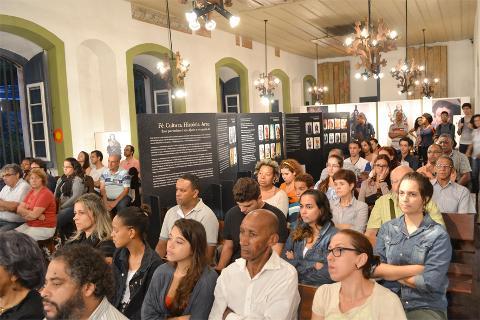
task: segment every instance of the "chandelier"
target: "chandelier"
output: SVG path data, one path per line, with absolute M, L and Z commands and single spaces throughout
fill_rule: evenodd
M 271 102 L 273 102 L 274 92 L 275 88 L 280 84 L 280 80 L 274 76 L 270 73 L 268 73 L 267 56 L 267 21 L 269 20 L 264 20 L 265 26 L 265 72 L 260 74 L 259 78 L 254 80 L 254 84 L 255 88 L 259 91 L 261 99 L 263 105 L 267 105 Z
M 165 80 L 169 80 L 171 76 L 171 65 L 175 64 L 175 72 L 176 84 L 177 88 L 173 88 L 172 92 L 172 99 L 179 98 L 183 98 L 187 95 L 184 89 L 184 80 L 191 64 L 186 60 L 182 58 L 179 51 L 176 52 L 174 57 L 171 30 L 170 14 L 169 9 L 169 0 L 166 0 L 167 21 L 170 51 L 170 58 L 167 54 L 166 62 L 165 60 L 158 62 L 156 67 L 160 74 L 161 78 Z M 170 86 L 173 86 L 172 83 L 174 81 L 169 81 Z
M 355 22 L 354 35 L 346 38 L 345 43 L 347 53 L 354 56 L 358 56 L 361 60 L 356 64 L 355 68 L 364 70 L 355 74 L 355 79 L 362 79 L 366 81 L 371 77 L 375 79 L 383 78 L 384 74 L 381 71 L 381 67 L 385 67 L 387 63 L 385 59 L 381 57 L 381 53 L 390 51 L 396 49 L 395 41 L 398 36 L 396 30 L 391 30 L 384 24 L 383 19 L 379 19 L 378 26 L 374 26 L 371 20 L 371 0 L 368 0 L 368 20 L 363 24 L 359 21 Z
M 215 1 L 209 0 L 211 1 L 205 0 L 201 1 L 193 0 L 192 3 L 193 8 L 191 12 L 186 12 L 186 18 L 189 24 L 189 28 L 193 31 L 199 30 L 201 26 L 199 20 L 204 20 L 204 25 L 206 30 L 211 31 L 216 28 L 216 23 L 211 17 L 210 19 L 211 12 L 215 11 L 230 21 L 228 22 L 233 29 L 238 26 L 240 22 L 240 18 L 234 15 L 225 9 L 223 1 L 219 1 L 219 3 L 215 3 Z
M 405 5 L 405 11 L 406 15 L 405 24 L 405 61 L 400 60 L 396 67 L 393 67 L 390 72 L 393 78 L 399 82 L 397 85 L 399 95 L 405 93 L 409 96 L 413 94 L 413 92 L 411 89 L 415 87 L 417 79 L 422 73 L 425 67 L 415 64 L 414 58 L 409 61 L 408 56 L 408 0 L 406 0 Z
M 415 81 L 415 85 L 420 86 L 421 84 L 422 95 L 427 98 L 431 98 L 434 92 L 435 87 L 439 82 L 439 78 L 434 78 L 432 82 L 427 76 L 426 44 L 425 37 L 425 30 L 427 29 L 422 29 L 423 35 L 424 60 L 425 68 L 425 77 L 421 83 L 420 82 L 419 80 Z
M 320 106 L 323 102 L 324 94 L 329 91 L 327 86 L 316 86 L 315 84 L 315 86 L 308 88 L 308 92 L 312 94 L 312 97 L 316 98 L 315 99 L 315 104 L 316 106 Z M 318 44 L 316 44 L 316 58 L 317 78 L 317 84 L 319 83 L 318 74 Z

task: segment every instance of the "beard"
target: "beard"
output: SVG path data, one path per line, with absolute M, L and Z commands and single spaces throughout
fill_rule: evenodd
M 57 311 L 56 315 L 52 317 L 45 316 L 47 320 L 75 319 L 79 319 L 79 315 L 85 308 L 85 302 L 82 296 L 79 288 L 70 298 L 61 305 L 58 304 L 45 298 L 44 297 L 43 301 L 48 303 L 55 307 Z

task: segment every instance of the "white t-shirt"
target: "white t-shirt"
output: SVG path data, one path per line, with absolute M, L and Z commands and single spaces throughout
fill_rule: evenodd
M 90 174 L 89 174 L 95 182 L 98 181 L 99 181 L 100 177 L 107 168 L 104 166 L 100 167 L 102 168 L 97 169 L 96 166 L 92 166 L 91 169 Z
M 265 202 L 277 208 L 284 213 L 285 216 L 287 217 L 289 205 L 288 195 L 287 194 L 284 190 L 280 189 L 278 189 L 274 196 L 271 197 L 267 199 L 263 199 Z
M 16 202 L 21 203 L 26 195 L 31 189 L 29 184 L 24 180 L 20 178 L 16 185 L 12 188 L 7 185 L 4 186 L 0 192 L 0 199 L 6 201 Z M 5 211 L 0 211 L 0 221 L 14 222 L 18 222 L 20 223 L 25 221 L 22 217 L 13 212 Z
M 398 297 L 388 289 L 380 285 L 375 282 L 372 294 L 367 299 L 363 304 L 344 313 L 339 310 L 339 293 L 341 286 L 341 282 L 336 283 L 323 285 L 318 288 L 315 294 L 312 306 L 312 311 L 317 315 L 324 317 L 325 320 L 360 320 L 369 319 L 374 320 L 376 319 L 381 320 L 385 319 L 394 320 L 406 320 L 404 309 Z
M 357 163 L 352 163 L 352 161 L 350 157 L 344 160 L 344 164 L 347 163 L 353 165 L 355 168 L 355 172 L 357 176 L 362 172 L 364 172 L 366 171 L 366 167 L 369 162 L 365 159 L 361 157 L 355 162 Z
M 130 301 L 130 293 L 129 284 L 135 274 L 137 270 L 129 270 L 127 276 L 126 283 L 126 287 L 121 303 L 124 304 L 122 303 L 128 304 Z

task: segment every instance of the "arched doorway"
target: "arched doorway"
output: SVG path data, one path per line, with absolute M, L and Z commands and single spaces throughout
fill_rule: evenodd
M 217 104 L 217 108 L 218 112 L 228 111 L 224 107 L 225 97 L 228 93 L 226 95 L 221 82 L 225 83 L 222 78 L 230 80 L 234 79 L 232 83 L 232 90 L 235 90 L 235 87 L 238 87 L 239 103 L 240 108 L 239 108 L 238 112 L 248 113 L 250 111 L 249 106 L 249 97 L 248 74 L 248 69 L 237 59 L 231 57 L 227 57 L 220 60 L 215 64 L 216 76 Z M 235 80 L 232 74 L 237 74 L 238 79 Z
M 303 91 L 304 105 L 312 105 L 316 102 L 313 100 L 312 94 L 307 90 L 310 88 L 314 87 L 316 84 L 316 79 L 311 75 L 306 75 L 303 79 Z
M 276 77 L 281 81 L 281 86 L 283 109 L 282 107 L 284 113 L 291 113 L 291 109 L 290 88 L 290 81 L 289 77 L 283 70 L 279 69 L 275 69 L 271 71 L 271 74 Z

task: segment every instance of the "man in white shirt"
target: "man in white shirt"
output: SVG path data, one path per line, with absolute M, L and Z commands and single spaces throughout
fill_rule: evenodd
M 344 167 L 346 163 L 351 164 L 355 167 L 355 173 L 358 178 L 359 174 L 366 171 L 367 164 L 370 163 L 365 159 L 360 156 L 361 146 L 360 142 L 356 141 L 352 141 L 349 145 L 349 149 L 350 157 L 344 160 Z
M 102 152 L 98 150 L 95 150 L 91 152 L 90 157 L 91 168 L 90 175 L 92 178 L 94 182 L 94 186 L 96 191 L 99 192 L 100 184 L 100 178 L 103 173 L 107 168 L 103 165 L 102 160 L 103 162 L 103 156 Z
M 0 192 L 0 232 L 14 229 L 24 223 L 26 222 L 22 217 L 16 214 L 17 207 L 23 200 L 26 195 L 30 190 L 30 186 L 26 181 L 21 178 L 23 173 L 21 167 L 16 164 L 8 164 L 3 167 L 1 172 L 5 185 Z
M 288 320 L 297 318 L 297 311 L 300 298 L 298 291 L 298 278 L 296 269 L 291 265 L 279 257 L 272 247 L 278 240 L 278 219 L 270 210 L 259 209 L 250 212 L 243 220 L 240 229 L 241 257 L 224 269 L 218 279 L 214 294 L 215 300 L 209 318 L 213 320 L 258 319 Z

